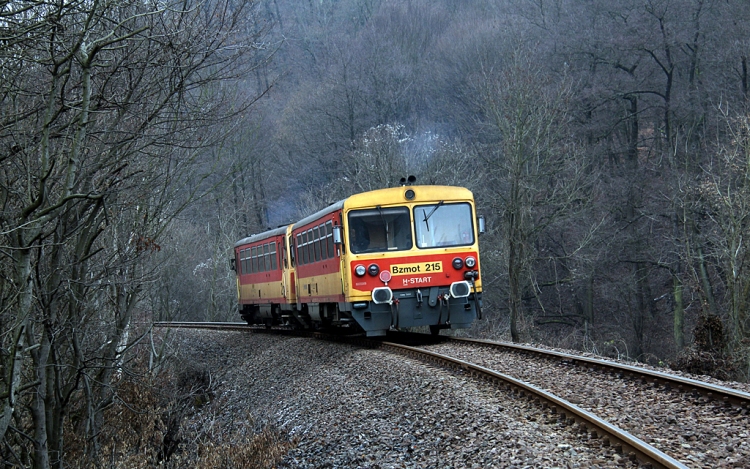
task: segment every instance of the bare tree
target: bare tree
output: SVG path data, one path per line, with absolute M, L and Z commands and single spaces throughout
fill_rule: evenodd
M 220 137 L 219 126 L 228 117 L 246 109 L 254 96 L 238 95 L 221 83 L 242 74 L 244 57 L 258 53 L 256 38 L 237 36 L 240 24 L 248 19 L 249 4 L 241 2 L 192 3 L 94 2 L 20 2 L 3 6 L 0 75 L 13 77 L 0 94 L 0 192 L 3 271 L 9 273 L 4 289 L 0 323 L 4 352 L 0 392 L 2 411 L 0 423 L 4 460 L 32 461 L 35 468 L 63 467 L 64 421 L 73 406 L 80 411 L 92 458 L 97 459 L 101 414 L 115 397 L 115 374 L 133 340 L 131 324 L 144 283 L 154 276 L 146 259 L 160 250 L 159 239 L 168 223 L 193 197 L 201 179 L 200 150 Z
M 511 337 L 515 342 L 520 339 L 518 323 L 523 314 L 523 295 L 535 296 L 538 289 L 533 268 L 536 241 L 541 233 L 560 218 L 568 216 L 584 203 L 583 192 L 590 183 L 585 167 L 567 131 L 571 118 L 568 106 L 572 91 L 570 83 L 557 84 L 551 81 L 528 59 L 526 54 L 519 49 L 512 53 L 509 60 L 499 70 L 485 69 L 478 84 L 477 103 L 484 116 L 483 124 L 494 143 L 489 144 L 484 152 L 485 168 L 490 171 L 493 182 L 488 189 L 497 198 L 493 208 L 501 214 L 507 252 L 508 286 L 508 299 Z
M 703 165 L 704 173 L 698 185 L 694 188 L 696 204 L 695 211 L 703 214 L 701 231 L 706 238 L 705 243 L 712 248 L 706 254 L 717 261 L 716 269 L 720 276 L 719 283 L 723 285 L 722 318 L 729 336 L 727 342 L 745 378 L 750 375 L 750 348 L 747 344 L 750 337 L 750 273 L 748 269 L 749 250 L 746 241 L 750 235 L 748 220 L 750 216 L 750 118 L 744 113 L 733 113 L 727 108 L 722 108 L 727 131 L 726 142 L 719 146 L 716 156 Z

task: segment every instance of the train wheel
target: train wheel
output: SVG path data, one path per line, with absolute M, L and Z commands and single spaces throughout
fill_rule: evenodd
M 437 325 L 430 325 L 429 327 L 431 335 L 434 336 L 438 336 L 440 331 L 440 327 Z

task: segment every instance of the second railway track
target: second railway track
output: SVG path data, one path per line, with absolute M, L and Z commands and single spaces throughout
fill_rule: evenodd
M 737 390 L 630 366 L 589 359 L 558 353 L 548 354 L 544 351 L 527 347 L 532 353 L 521 353 L 489 343 L 453 341 L 422 347 L 426 350 L 443 354 L 502 373 L 507 373 L 518 379 L 556 395 L 632 434 L 688 467 L 746 467 L 750 458 L 750 394 Z
M 540 404 L 566 424 L 578 425 L 578 432 L 587 434 L 594 439 L 602 438 L 605 445 L 613 445 L 633 459 L 637 459 L 653 467 L 676 469 L 687 467 L 678 461 L 650 445 L 589 412 L 545 390 L 513 377 L 479 365 L 447 355 L 431 352 L 421 348 L 386 342 L 384 346 L 403 352 L 422 356 L 435 361 L 469 371 L 472 375 L 486 379 L 494 380 L 521 398 L 528 398 Z

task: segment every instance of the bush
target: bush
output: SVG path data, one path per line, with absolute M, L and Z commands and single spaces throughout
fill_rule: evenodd
M 104 414 L 105 421 L 102 427 L 100 457 L 95 462 L 86 454 L 87 448 L 79 435 L 84 433 L 73 431 L 85 422 L 71 414 L 68 425 L 65 458 L 67 467 L 75 468 L 103 467 L 129 469 L 159 466 L 167 469 L 189 467 L 198 469 L 209 468 L 255 468 L 262 469 L 275 467 L 293 445 L 281 433 L 270 427 L 253 430 L 253 420 L 251 415 L 235 416 L 228 422 L 223 424 L 217 415 L 223 410 L 218 402 L 213 400 L 214 392 L 210 374 L 206 368 L 188 366 L 175 373 L 182 365 L 175 362 L 172 367 L 155 374 L 146 373 L 145 361 L 135 367 L 143 373 L 137 375 L 132 368 L 120 378 L 114 403 Z
M 678 357 L 675 361 L 670 363 L 670 368 L 698 375 L 704 375 L 723 380 L 730 380 L 734 379 L 738 371 L 732 359 L 726 353 L 726 339 L 723 324 L 720 318 L 714 315 L 700 317 L 694 330 L 695 341 L 692 346 Z

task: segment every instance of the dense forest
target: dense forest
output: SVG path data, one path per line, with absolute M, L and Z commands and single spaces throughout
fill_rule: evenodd
M 472 190 L 489 227 L 480 242 L 486 316 L 471 329 L 471 335 L 548 344 L 744 380 L 750 377 L 750 125 L 749 102 L 750 5 L 744 0 L 497 0 L 462 2 L 447 0 L 120 0 L 84 1 L 0 0 L 0 431 L 4 455 L 40 468 L 63 467 L 63 444 L 74 429 L 86 436 L 78 442 L 90 458 L 103 451 L 98 438 L 107 411 L 117 400 L 117 382 L 134 349 L 151 342 L 150 370 L 158 369 L 159 352 L 146 325 L 155 320 L 237 320 L 234 278 L 228 260 L 235 240 L 292 221 L 356 192 L 396 185 L 402 176 L 416 174 L 418 183 L 460 185 Z

